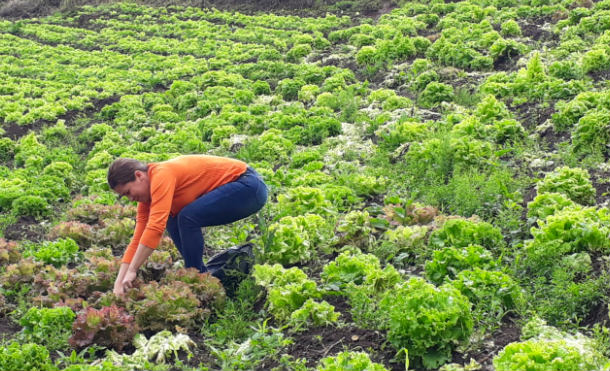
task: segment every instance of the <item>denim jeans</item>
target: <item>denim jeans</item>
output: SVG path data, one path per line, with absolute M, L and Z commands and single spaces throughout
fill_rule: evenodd
M 244 218 L 255 213 L 263 207 L 266 202 L 268 193 L 267 188 L 259 174 L 253 169 L 248 167 L 246 172 L 237 179 L 202 195 L 182 209 L 176 216 L 168 218 L 166 228 L 185 261 L 185 268 L 195 267 L 201 272 L 206 272 L 206 268 L 203 262 L 204 240 L 201 228 L 203 227 L 227 224 Z

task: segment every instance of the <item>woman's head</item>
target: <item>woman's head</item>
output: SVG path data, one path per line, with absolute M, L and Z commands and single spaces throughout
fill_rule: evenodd
M 108 171 L 107 180 L 110 188 L 120 195 L 128 198 L 132 201 L 145 202 L 150 202 L 150 184 L 148 176 L 148 165 L 138 160 L 127 158 L 119 158 L 111 164 Z

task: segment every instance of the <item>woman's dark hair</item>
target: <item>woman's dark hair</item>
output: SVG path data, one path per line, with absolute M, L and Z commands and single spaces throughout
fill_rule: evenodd
M 135 171 L 138 170 L 145 172 L 149 171 L 146 163 L 130 158 L 119 158 L 110 165 L 107 176 L 108 184 L 112 190 L 117 186 L 125 184 L 135 180 Z

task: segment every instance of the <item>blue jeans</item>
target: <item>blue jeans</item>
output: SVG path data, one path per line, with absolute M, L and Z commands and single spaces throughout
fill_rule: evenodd
M 201 272 L 207 271 L 203 261 L 204 241 L 201 228 L 203 227 L 227 224 L 244 218 L 260 210 L 266 202 L 268 193 L 267 188 L 259 174 L 253 169 L 248 167 L 246 172 L 237 179 L 202 195 L 182 209 L 176 216 L 168 218 L 166 228 L 185 261 L 185 268 L 195 267 Z

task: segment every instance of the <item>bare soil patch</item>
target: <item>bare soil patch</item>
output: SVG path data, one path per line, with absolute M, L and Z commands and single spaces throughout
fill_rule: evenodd
M 14 336 L 15 334 L 21 330 L 21 327 L 15 323 L 9 318 L 5 316 L 1 316 L 3 317 L 0 317 L 0 340 L 2 339 L 7 340 Z

